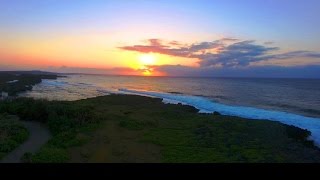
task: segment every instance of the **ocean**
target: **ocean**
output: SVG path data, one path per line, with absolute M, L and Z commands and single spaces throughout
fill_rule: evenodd
M 80 74 L 76 75 L 71 75 L 55 80 L 44 80 L 39 84 L 34 86 L 33 90 L 20 94 L 20 96 L 39 98 L 43 98 L 51 100 L 65 100 L 70 101 L 105 95 L 112 93 L 131 94 L 163 98 L 164 103 L 181 103 L 191 105 L 197 108 L 202 112 L 208 113 L 216 111 L 226 115 L 231 115 L 254 119 L 264 119 L 276 121 L 310 130 L 316 143 L 320 145 L 320 79 L 279 79 L 245 78 L 206 78 L 172 77 L 149 77 L 89 75 Z

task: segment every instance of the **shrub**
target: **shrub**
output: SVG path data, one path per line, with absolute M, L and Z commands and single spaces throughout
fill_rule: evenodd
M 311 132 L 310 131 L 301 129 L 291 125 L 289 126 L 290 125 L 286 126 L 286 130 L 288 137 L 293 139 L 297 141 L 301 141 L 302 143 L 308 147 L 315 147 L 314 144 L 314 142 L 307 139 L 311 134 Z
M 18 143 L 16 141 L 9 139 L 6 140 L 1 142 L 0 143 L 0 152 L 8 152 L 12 151 L 16 146 L 17 148 Z
M 119 126 L 122 127 L 132 130 L 139 130 L 143 129 L 144 125 L 144 124 L 140 122 L 133 119 L 124 118 L 124 119 L 119 122 Z
M 26 163 L 32 163 L 32 158 L 33 154 L 29 152 L 25 153 L 21 158 L 21 162 Z
M 58 116 L 57 114 L 53 113 L 49 115 L 48 121 L 48 125 L 50 130 L 54 135 L 60 133 L 60 132 L 69 131 L 75 127 L 75 122 L 73 121 L 69 118 L 65 116 Z
M 51 147 L 66 148 L 74 146 L 78 146 L 83 144 L 87 142 L 89 138 L 89 137 L 83 134 L 75 134 L 77 133 L 70 131 L 72 132 L 63 132 L 56 135 L 48 142 L 48 145 Z
M 32 159 L 31 159 L 33 163 L 61 163 L 65 162 L 69 160 L 69 157 L 67 151 L 61 148 L 45 147 L 43 147 L 39 152 L 32 156 Z
M 25 127 L 18 121 L 17 121 L 16 117 L 7 115 L 8 114 L 0 114 L 0 155 L 1 153 L 0 159 L 13 150 L 28 138 L 29 133 Z

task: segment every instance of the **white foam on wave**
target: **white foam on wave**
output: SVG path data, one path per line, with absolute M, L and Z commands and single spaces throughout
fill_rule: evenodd
M 67 84 L 67 83 L 62 81 L 52 80 L 43 79 L 41 83 L 46 84 L 44 85 L 55 86 L 63 86 Z
M 13 80 L 5 82 L 9 84 L 18 82 L 20 80 Z
M 310 139 L 314 141 L 316 146 L 320 147 L 320 118 L 315 118 L 284 112 L 268 110 L 261 109 L 257 108 L 240 106 L 233 106 L 221 104 L 202 97 L 167 93 L 148 91 L 133 90 L 127 89 L 119 89 L 119 92 L 127 94 L 132 94 L 145 96 L 152 97 L 162 98 L 164 103 L 171 103 L 175 104 L 180 103 L 193 106 L 198 109 L 199 109 L 201 113 L 211 113 L 217 111 L 224 115 L 229 115 L 258 120 L 268 120 L 277 121 L 288 125 L 292 125 L 300 128 L 309 130 L 311 133 Z
M 98 87 L 96 89 L 97 92 L 104 94 L 103 95 L 118 94 L 119 94 L 119 91 L 116 91 L 109 89 L 108 90 L 104 88 Z

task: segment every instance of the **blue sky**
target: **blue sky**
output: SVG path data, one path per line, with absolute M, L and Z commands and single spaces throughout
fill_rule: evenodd
M 160 0 L 156 1 L 144 0 L 120 0 L 116 1 L 108 0 L 28 0 L 1 0 L 0 22 L 12 28 L 24 26 L 38 26 L 49 27 L 53 24 L 65 25 L 66 26 L 71 23 L 82 25 L 81 22 L 92 21 L 93 25 L 107 28 L 106 27 L 116 20 L 121 21 L 152 23 L 157 22 L 169 25 L 184 25 L 191 31 L 196 32 L 230 34 L 247 38 L 270 40 L 299 42 L 309 47 L 316 49 L 320 39 L 320 20 L 318 19 L 320 4 L 319 0 L 306 0 L 302 1 L 282 0 L 266 0 L 262 1 L 252 0 L 198 0 L 194 1 L 190 0 L 185 1 L 181 0 Z M 115 26 L 109 28 L 118 28 Z

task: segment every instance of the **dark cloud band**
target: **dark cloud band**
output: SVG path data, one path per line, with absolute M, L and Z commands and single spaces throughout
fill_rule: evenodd
M 188 45 L 184 45 L 177 41 L 166 42 L 160 39 L 148 39 L 148 45 L 138 45 L 119 47 L 121 49 L 131 51 L 135 51 L 145 53 L 149 53 L 151 52 L 169 55 L 173 56 L 191 58 L 195 58 L 199 59 L 199 63 L 201 67 L 210 67 L 214 66 L 231 67 L 239 67 L 247 66 L 254 62 L 267 61 L 273 59 L 288 59 L 297 57 L 320 58 L 320 52 L 304 51 L 295 51 L 284 53 L 277 53 L 275 52 L 281 49 L 277 47 L 267 47 L 273 42 L 267 42 L 262 45 L 256 44 L 255 41 L 250 40 L 246 41 L 240 41 L 234 38 L 224 38 L 214 41 L 196 43 Z

